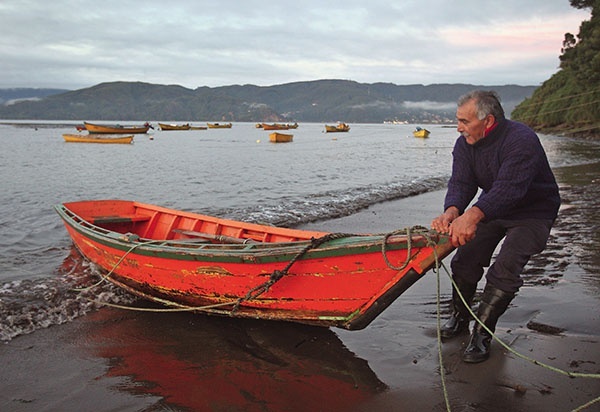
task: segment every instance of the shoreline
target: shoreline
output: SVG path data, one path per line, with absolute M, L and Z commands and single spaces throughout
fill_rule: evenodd
M 352 331 L 213 317 L 183 313 L 169 314 L 135 312 L 104 308 L 69 322 L 15 338 L 0 346 L 1 372 L 0 409 L 15 411 L 63 411 L 254 410 L 269 411 L 340 410 L 349 411 L 446 410 L 439 367 L 437 328 L 437 277 L 431 272 L 410 288 L 364 330 Z M 497 335 L 513 349 L 563 371 L 600 374 L 600 320 L 597 314 L 600 301 L 600 261 L 598 257 L 600 217 L 595 213 L 600 205 L 600 163 L 556 169 L 564 203 L 546 251 L 533 259 L 525 273 L 526 283 L 498 324 Z M 452 410 L 519 411 L 571 411 L 600 396 L 600 379 L 572 378 L 525 361 L 493 342 L 490 360 L 474 366 L 461 362 L 460 355 L 468 339 L 466 335 L 441 345 L 445 382 Z M 418 225 L 426 226 L 440 212 L 445 191 L 437 191 L 378 204 L 353 215 L 300 226 L 340 232 L 383 232 Z M 451 286 L 446 273 L 440 273 L 441 317 L 446 318 Z M 598 409 L 598 402 L 587 410 Z

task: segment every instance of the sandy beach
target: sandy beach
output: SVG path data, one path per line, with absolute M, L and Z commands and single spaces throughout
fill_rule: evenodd
M 355 332 L 298 325 L 208 317 L 185 313 L 172 314 L 125 311 L 107 307 L 65 324 L 44 329 L 14 339 L 0 346 L 0 410 L 13 411 L 442 411 L 568 411 L 577 409 L 600 396 L 600 378 L 571 377 L 524 360 L 493 342 L 491 359 L 481 364 L 464 364 L 460 358 L 467 336 L 443 344 L 440 350 L 446 379 L 442 385 L 437 336 L 437 277 L 432 271 L 397 300 L 366 329 Z M 600 321 L 598 313 L 600 298 L 600 219 L 597 210 L 600 205 L 600 163 L 555 170 L 563 199 L 563 206 L 546 251 L 532 260 L 524 275 L 526 283 L 498 324 L 497 336 L 517 352 L 564 371 L 585 374 L 600 374 Z M 433 192 L 410 198 L 378 204 L 351 216 L 302 226 L 340 232 L 381 232 L 417 225 L 428 226 L 432 218 L 441 212 L 444 192 Z M 450 287 L 446 273 L 440 273 L 442 316 L 447 316 Z M 600 411 L 600 402 L 586 407 L 585 411 Z M 444 401 L 444 385 L 449 399 L 449 408 Z

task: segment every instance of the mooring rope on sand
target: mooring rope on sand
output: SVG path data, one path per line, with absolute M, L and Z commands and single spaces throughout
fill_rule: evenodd
M 435 270 L 437 277 L 437 330 L 440 371 L 442 385 L 447 411 L 451 412 L 445 380 L 445 376 L 442 352 L 441 326 L 440 289 L 440 266 L 444 269 L 458 295 L 462 302 L 476 322 L 480 324 L 492 338 L 508 351 L 516 356 L 533 364 L 554 372 L 573 378 L 589 378 L 596 379 L 600 378 L 600 374 L 570 372 L 547 364 L 520 353 L 512 348 L 503 341 L 482 322 L 467 303 L 456 284 L 449 271 L 443 262 L 438 262 L 436 254 L 436 261 Z M 600 401 L 600 396 L 572 410 L 572 412 L 579 412 Z

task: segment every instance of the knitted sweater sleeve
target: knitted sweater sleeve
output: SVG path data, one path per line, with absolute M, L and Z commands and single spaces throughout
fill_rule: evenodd
M 444 206 L 444 211 L 453 206 L 457 207 L 460 214 L 462 214 L 476 194 L 478 190 L 477 179 L 471 166 L 470 155 L 470 148 L 462 136 L 457 139 L 453 151 L 453 160 L 451 177 L 448 183 L 448 188 L 445 199 Z

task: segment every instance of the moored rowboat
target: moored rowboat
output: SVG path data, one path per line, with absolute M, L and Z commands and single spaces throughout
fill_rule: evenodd
M 146 124 L 142 126 L 132 126 L 110 125 L 101 125 L 84 122 L 84 124 L 89 133 L 96 134 L 141 134 L 146 133 L 150 127 L 150 125 Z
M 262 128 L 265 130 L 287 130 L 290 128 L 288 124 L 274 123 L 272 124 L 262 123 Z
M 162 131 L 171 131 L 186 130 L 190 130 L 191 126 L 188 124 L 176 125 L 178 124 L 170 124 L 158 123 L 159 126 Z
M 232 123 L 207 123 L 208 128 L 212 129 L 223 128 L 232 128 Z
M 429 137 L 430 133 L 428 130 L 420 127 L 417 127 L 413 132 L 414 137 L 425 138 Z
M 104 134 L 89 134 L 85 135 L 77 134 L 63 134 L 63 138 L 65 142 L 88 143 L 123 144 L 128 144 L 132 143 L 134 136 L 132 135 L 121 135 L 111 136 Z
M 447 237 L 423 229 L 414 233 L 379 235 L 347 235 L 282 228 L 228 220 L 126 200 L 99 200 L 64 203 L 55 207 L 75 245 L 82 255 L 108 273 L 106 279 L 134 294 L 172 307 L 223 316 L 289 321 L 351 329 L 363 329 L 400 295 L 453 249 Z
M 270 141 L 274 143 L 279 143 L 292 142 L 293 138 L 293 134 L 287 134 L 275 132 L 269 134 Z
M 340 123 L 336 125 L 325 125 L 325 130 L 327 133 L 332 132 L 347 132 L 350 130 L 350 126 L 344 123 Z

